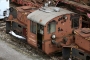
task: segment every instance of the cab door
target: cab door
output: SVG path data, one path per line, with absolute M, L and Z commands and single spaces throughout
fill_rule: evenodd
M 43 34 L 43 26 L 39 24 L 37 24 L 37 42 L 38 48 L 42 50 L 42 46 Z

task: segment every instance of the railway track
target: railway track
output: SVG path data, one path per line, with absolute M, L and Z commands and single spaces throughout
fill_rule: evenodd
M 0 21 L 0 27 L 3 26 L 7 25 L 6 24 L 4 21 Z
M 0 30 L 3 30 L 5 27 L 6 23 L 2 20 L 0 20 Z

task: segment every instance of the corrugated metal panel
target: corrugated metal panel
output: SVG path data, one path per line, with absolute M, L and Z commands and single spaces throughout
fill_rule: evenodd
M 66 10 L 62 8 L 60 8 L 60 11 L 56 12 L 53 10 L 57 7 L 48 7 L 43 10 L 39 10 L 41 9 L 34 11 L 34 12 L 29 14 L 27 17 L 28 19 L 40 24 L 44 26 L 45 26 L 46 23 L 52 19 L 56 17 L 61 15 L 73 13 L 73 12 Z M 56 8 L 56 10 L 57 10 L 57 9 Z

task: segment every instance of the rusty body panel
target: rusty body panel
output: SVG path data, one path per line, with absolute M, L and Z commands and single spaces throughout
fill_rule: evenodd
M 75 58 L 81 60 L 79 59 L 84 60 L 89 60 L 90 58 L 90 29 L 88 28 L 80 28 L 82 29 L 78 29 L 74 31 L 75 35 L 74 38 L 75 36 L 75 45 L 74 46 L 76 47 L 72 48 L 72 54 L 73 60 Z
M 28 20 L 27 22 L 28 18 L 27 20 L 27 15 L 31 13 L 38 8 L 35 7 L 25 6 L 21 6 L 23 7 L 18 7 L 14 9 L 14 7 L 10 13 L 10 15 L 6 23 L 7 28 L 6 29 L 7 34 L 10 30 L 11 30 L 15 32 L 16 34 L 26 37 L 27 35 L 27 24 Z M 10 24 L 11 24 L 11 25 L 10 26 Z M 9 27 L 9 28 L 8 29 L 8 27 Z
M 52 14 L 56 12 L 51 12 L 49 13 L 42 11 L 39 10 L 40 13 L 43 12 L 43 14 L 39 14 L 37 16 L 37 12 L 36 11 L 30 14 L 30 16 L 28 16 L 28 18 L 31 17 L 35 16 L 34 14 L 36 13 L 36 17 L 33 18 L 36 18 L 37 21 L 35 21 L 35 19 L 30 18 L 28 21 L 27 29 L 28 27 L 27 31 L 28 29 L 28 36 L 27 40 L 29 44 L 34 46 L 35 47 L 40 49 L 46 53 L 47 54 L 53 53 L 53 52 L 57 51 L 61 51 L 62 50 L 62 46 L 67 46 L 71 44 L 73 40 L 72 35 L 73 37 L 72 32 L 73 30 L 72 25 L 72 20 L 71 15 L 74 15 L 76 13 L 72 13 L 69 11 L 67 11 L 65 15 L 65 10 L 63 9 L 62 11 L 62 9 L 58 12 L 56 13 L 62 12 L 61 15 L 55 16 L 57 17 L 52 17 L 52 19 L 51 19 L 46 22 L 44 22 L 46 24 L 43 25 L 43 21 L 44 19 L 43 20 L 42 16 L 47 18 L 44 18 L 47 20 L 49 17 L 48 16 L 46 17 L 44 14 Z M 48 25 L 53 22 L 57 23 L 56 24 L 55 32 L 49 33 L 48 30 Z M 32 23 L 33 21 L 36 26 L 35 29 L 36 29 L 35 33 L 31 32 L 30 28 Z M 81 21 L 80 23 L 81 18 L 79 16 L 79 19 L 77 19 L 79 23 L 78 29 L 82 28 L 81 27 Z M 56 38 L 54 42 L 56 43 L 53 43 L 51 37 L 54 33 L 56 37 Z M 64 39 L 64 38 L 68 41 L 66 42 L 61 44 L 61 43 Z M 41 18 L 40 22 L 41 23 L 37 22 L 39 17 L 40 19 Z M 66 20 L 65 18 L 61 18 L 63 17 L 66 16 Z M 39 28 L 39 26 L 40 24 L 41 28 Z M 40 31 L 43 30 L 43 33 Z M 49 7 L 48 7 L 46 8 L 51 8 Z M 64 15 L 63 13 L 64 11 Z M 68 12 L 70 13 L 67 13 Z M 61 48 L 58 48 L 59 47 Z
M 90 38 L 90 29 L 88 28 L 85 29 L 84 27 L 83 29 L 74 31 L 76 32 L 75 39 L 75 43 L 81 48 L 89 52 L 90 52 L 90 40 L 89 42 Z

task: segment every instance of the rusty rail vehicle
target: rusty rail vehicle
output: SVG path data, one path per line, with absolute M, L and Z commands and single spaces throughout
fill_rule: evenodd
M 81 15 L 82 15 L 83 22 L 82 23 L 82 27 L 90 27 L 90 15 L 89 17 L 90 11 L 90 6 L 81 4 L 78 2 L 79 3 L 69 0 L 71 1 L 67 0 L 69 1 L 65 0 L 59 0 L 57 4 L 55 5 L 59 7 L 61 6 L 68 9 Z M 77 1 L 81 1 L 79 0 L 74 0 Z M 88 0 L 85 0 L 86 1 Z M 82 1 L 83 1 L 83 0 L 82 0 Z
M 72 59 L 76 58 L 77 59 L 86 60 L 90 60 L 90 45 L 89 47 L 90 43 L 89 44 L 90 36 L 90 29 L 86 27 L 90 27 L 89 20 L 89 16 L 88 18 L 86 14 L 89 13 L 89 6 L 87 6 L 80 4 L 76 2 L 64 0 L 60 0 L 57 4 L 56 6 L 61 6 L 63 8 L 54 7 L 45 7 L 39 8 L 27 6 L 17 7 L 16 9 L 12 9 L 10 13 L 10 15 L 8 19 L 7 21 L 6 19 L 6 31 L 8 34 L 11 30 L 13 31 L 17 34 L 22 36 L 26 38 L 28 43 L 33 46 L 37 48 L 38 49 L 42 50 L 44 53 L 49 54 L 60 51 L 62 51 L 63 58 L 66 60 L 68 60 L 71 54 Z M 77 8 L 75 9 L 71 8 L 73 7 Z M 65 7 L 66 6 L 70 7 L 68 8 Z M 65 6 L 63 7 L 63 5 L 64 4 Z M 74 13 L 75 11 L 77 13 Z M 74 12 L 72 12 L 73 10 Z M 72 55 L 71 53 L 72 51 Z M 69 9 L 69 10 L 67 10 L 68 9 Z M 69 11 L 70 10 L 72 10 L 70 11 Z M 80 14 L 77 14 L 78 13 Z M 85 27 L 87 28 L 84 28 Z
M 28 7 L 24 6 L 20 7 L 17 7 L 14 11 L 14 8 L 12 12 L 11 12 L 9 17 L 7 21 L 6 19 L 6 31 L 8 34 L 11 30 L 13 31 L 17 34 L 25 37 L 26 38 L 28 43 L 33 46 L 37 48 L 38 49 L 42 50 L 43 52 L 47 54 L 51 54 L 55 52 L 62 51 L 62 47 L 67 47 L 65 46 L 67 46 L 71 44 L 72 42 L 73 44 L 73 32 L 76 28 L 76 30 L 81 28 L 82 24 L 81 25 L 82 19 L 83 18 L 79 15 L 75 13 L 65 9 L 57 7 L 42 7 L 38 9 L 33 8 L 29 6 Z M 65 54 L 65 57 L 69 56 L 69 53 L 67 51 L 68 56 L 67 54 L 66 56 Z M 62 54 L 66 53 L 66 51 L 64 51 L 64 48 L 63 48 L 63 52 L 65 52 Z M 67 50 L 71 50 L 69 49 L 71 48 L 67 49 Z M 15 13 L 17 14 L 14 14 Z
M 49 9 L 49 7 L 45 8 L 41 8 L 37 10 L 36 7 L 33 13 L 27 11 L 29 11 L 34 10 L 30 7 L 28 8 L 22 7 L 24 8 L 18 7 L 17 6 L 16 12 L 17 14 L 16 13 L 16 19 L 15 16 L 14 12 L 11 12 L 11 14 L 9 18 L 6 22 L 6 30 L 7 34 L 10 30 L 12 30 L 17 34 L 25 37 L 26 38 L 28 43 L 33 46 L 39 49 L 40 49 L 47 54 L 48 54 L 58 51 L 62 51 L 63 58 L 67 60 L 70 56 L 70 52 L 72 52 L 71 56 L 73 57 L 72 59 L 76 58 L 78 59 L 85 60 L 89 60 L 90 58 L 89 39 L 89 29 L 87 28 L 80 28 L 83 27 L 90 27 L 89 21 L 89 17 L 87 16 L 88 15 L 86 14 L 90 12 L 89 6 L 87 6 L 80 4 L 76 2 L 64 0 L 60 0 L 57 5 L 58 6 L 63 6 L 63 4 L 67 6 L 70 7 L 66 9 L 68 9 L 75 12 L 77 12 L 75 13 L 72 12 L 64 14 L 62 13 L 61 15 L 56 16 L 52 16 L 55 15 L 54 13 L 56 10 L 56 14 L 57 14 L 64 11 L 65 12 L 64 10 L 62 11 L 62 8 L 58 9 L 58 8 L 55 9 L 54 8 L 54 7 Z M 73 9 L 74 6 L 77 9 Z M 47 13 L 51 14 L 51 16 L 47 14 Z M 82 16 L 82 20 L 80 16 L 81 14 Z M 52 10 L 51 9 L 54 9 L 54 10 L 54 11 Z M 76 13 L 78 13 L 79 13 L 79 15 L 77 14 Z M 65 6 L 63 7 L 67 8 Z M 23 17 L 20 16 L 22 15 Z M 51 19 L 48 18 L 50 17 Z M 73 32 L 74 30 L 74 34 Z M 32 10 L 29 10 L 30 9 Z M 17 15 L 18 14 L 18 17 Z M 45 19 L 46 18 L 48 19 Z

